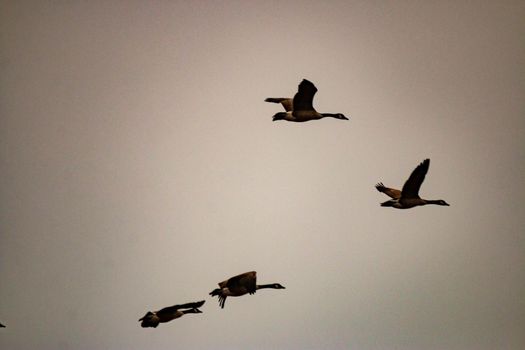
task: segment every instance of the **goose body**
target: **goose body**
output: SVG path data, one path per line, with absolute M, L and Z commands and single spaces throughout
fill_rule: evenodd
M 224 308 L 226 298 L 229 296 L 241 296 L 247 294 L 254 294 L 257 290 L 269 288 L 274 289 L 285 289 L 285 287 L 278 283 L 274 283 L 261 285 L 256 284 L 256 271 L 251 271 L 230 278 L 224 281 L 218 283 L 219 287 L 208 293 L 212 296 L 218 296 L 220 308 Z
M 383 193 L 392 198 L 391 200 L 381 203 L 381 206 L 388 207 L 393 207 L 399 209 L 406 209 L 429 204 L 448 206 L 450 205 L 443 200 L 429 200 L 420 198 L 419 194 L 419 190 L 424 180 L 429 168 L 430 159 L 426 159 L 415 168 L 408 179 L 405 183 L 401 191 L 396 189 L 385 187 L 383 183 L 379 183 L 375 186 L 378 191 Z
M 267 98 L 265 102 L 281 103 L 286 112 L 279 112 L 273 116 L 273 121 L 280 120 L 284 120 L 294 122 L 303 122 L 312 120 L 316 120 L 327 117 L 331 117 L 343 120 L 349 120 L 342 113 L 318 113 L 313 107 L 313 99 L 315 94 L 318 90 L 313 83 L 305 79 L 298 85 L 298 90 L 293 99 L 287 98 Z
M 202 306 L 205 302 L 204 300 L 197 302 L 170 306 L 154 312 L 148 311 L 139 321 L 143 328 L 151 327 L 155 328 L 161 323 L 165 323 L 181 317 L 186 314 L 191 313 L 203 313 L 198 308 Z

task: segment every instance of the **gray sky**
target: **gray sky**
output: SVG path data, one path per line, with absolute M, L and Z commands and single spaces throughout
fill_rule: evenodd
M 317 2 L 33 1 L 1 1 L 0 6 L 0 321 L 9 327 L 0 331 L 0 349 L 341 349 L 523 349 L 525 345 L 525 218 L 523 181 L 525 173 L 525 4 L 521 1 L 365 1 Z M 302 78 L 312 80 L 319 89 L 313 104 L 320 112 L 343 112 L 351 121 L 329 119 L 300 124 L 270 121 L 280 106 L 263 102 L 266 97 L 293 96 Z M 373 189 L 376 182 L 400 188 L 414 167 L 427 157 L 432 162 L 421 192 L 422 197 L 447 200 L 451 207 L 427 206 L 404 211 L 378 206 L 388 198 Z M 254 295 L 228 299 L 224 311 L 207 295 L 223 278 L 256 269 L 260 283 L 281 282 L 287 290 L 263 290 Z M 147 310 L 206 298 L 200 315 L 189 315 L 154 329 L 142 329 L 137 321 Z

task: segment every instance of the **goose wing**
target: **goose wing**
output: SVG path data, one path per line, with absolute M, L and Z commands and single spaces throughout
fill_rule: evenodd
M 156 328 L 159 324 L 160 323 L 160 319 L 157 315 L 153 313 L 148 311 L 145 316 L 144 316 L 138 321 L 141 322 L 141 327 L 145 328 L 150 327 Z
M 401 191 L 396 189 L 390 188 L 384 186 L 383 183 L 379 183 L 375 186 L 378 191 L 383 193 L 394 199 L 399 199 L 401 196 Z
M 402 189 L 402 197 L 409 198 L 419 198 L 419 190 L 425 178 L 427 172 L 428 172 L 430 160 L 426 159 L 418 165 L 413 171 L 408 179 L 405 183 Z
M 143 317 L 138 320 L 138 321 L 142 321 L 150 318 L 155 314 L 150 311 L 148 311 Z
M 234 292 L 238 291 L 242 292 L 255 293 L 256 289 L 256 271 L 251 271 L 232 277 L 226 281 L 226 286 L 230 291 Z
M 180 309 L 189 309 L 198 308 L 202 306 L 205 302 L 205 300 L 201 300 L 203 301 L 193 302 L 184 304 L 169 306 L 171 307 L 166 307 L 156 312 L 158 314 L 171 314 L 175 312 Z
M 305 79 L 304 78 L 298 87 L 298 91 L 295 95 L 293 99 L 293 111 L 308 110 L 313 110 L 313 100 L 314 96 L 317 91 L 317 89 L 313 83 Z
M 285 111 L 292 111 L 293 107 L 293 100 L 290 98 L 266 98 L 265 101 L 268 102 L 279 103 L 284 107 Z

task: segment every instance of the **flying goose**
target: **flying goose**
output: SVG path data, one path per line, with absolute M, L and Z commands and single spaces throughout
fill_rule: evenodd
M 185 314 L 192 313 L 203 313 L 198 308 L 202 306 L 205 302 L 204 300 L 197 302 L 189 303 L 167 307 L 155 312 L 148 311 L 145 316 L 138 320 L 143 328 L 150 327 L 156 328 L 160 323 L 165 323 L 181 317 Z
M 318 113 L 313 107 L 313 99 L 317 89 L 313 83 L 305 79 L 298 85 L 298 90 L 293 99 L 287 98 L 269 98 L 265 99 L 266 102 L 281 103 L 287 112 L 279 112 L 273 116 L 273 121 L 280 120 L 284 120 L 296 122 L 302 122 L 320 119 L 326 117 L 332 117 L 337 119 L 348 120 L 342 113 Z
M 391 188 L 385 187 L 382 182 L 375 185 L 376 189 L 380 192 L 384 193 L 393 199 L 381 203 L 381 206 L 388 207 L 393 207 L 399 209 L 406 209 L 429 204 L 433 204 L 445 206 L 449 206 L 450 205 L 443 200 L 428 200 L 420 198 L 418 193 L 422 183 L 429 168 L 430 160 L 426 159 L 415 168 L 408 179 L 405 183 L 401 191 Z
M 220 288 L 215 289 L 209 293 L 212 296 L 218 296 L 220 308 L 224 308 L 226 298 L 229 296 L 241 296 L 247 294 L 254 294 L 256 290 L 269 288 L 276 289 L 285 289 L 285 287 L 278 283 L 259 285 L 256 284 L 256 271 L 251 271 L 230 278 L 218 284 Z

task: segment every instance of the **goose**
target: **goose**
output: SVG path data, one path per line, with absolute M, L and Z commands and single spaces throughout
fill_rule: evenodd
M 315 94 L 318 90 L 313 83 L 305 79 L 298 85 L 298 90 L 293 99 L 287 98 L 269 98 L 265 99 L 266 102 L 281 103 L 286 112 L 279 112 L 272 117 L 273 121 L 284 120 L 295 122 L 302 122 L 320 119 L 326 117 L 331 117 L 343 120 L 347 120 L 349 119 L 340 113 L 318 113 L 313 107 L 313 99 Z
M 6 326 L 0 323 L 0 328 L 6 328 Z
M 186 314 L 191 313 L 203 313 L 198 308 L 202 306 L 206 302 L 203 300 L 201 301 L 195 302 L 178 305 L 170 306 L 154 312 L 148 311 L 143 317 L 138 320 L 143 328 L 150 327 L 156 328 L 160 323 L 165 323 L 181 317 Z
M 418 165 L 412 172 L 410 176 L 404 185 L 401 191 L 391 188 L 386 187 L 380 182 L 375 186 L 378 191 L 384 193 L 393 199 L 381 203 L 381 206 L 388 207 L 393 207 L 399 209 L 408 209 L 417 206 L 432 204 L 444 206 L 448 206 L 450 205 L 443 200 L 428 200 L 420 198 L 418 193 L 422 183 L 429 168 L 430 159 L 426 159 Z
M 212 296 L 218 296 L 219 304 L 221 308 L 224 308 L 226 298 L 229 296 L 241 296 L 247 294 L 254 294 L 256 290 L 269 288 L 274 289 L 285 289 L 285 287 L 278 283 L 274 283 L 261 285 L 256 285 L 256 271 L 250 271 L 230 278 L 217 284 L 220 286 L 208 294 Z

